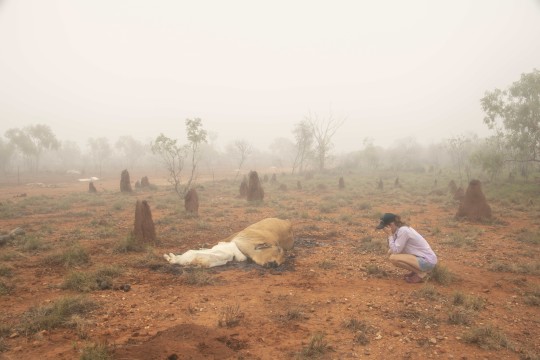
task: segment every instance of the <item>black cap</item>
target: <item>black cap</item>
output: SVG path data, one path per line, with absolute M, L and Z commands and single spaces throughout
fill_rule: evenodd
M 396 215 L 391 213 L 386 213 L 380 218 L 380 222 L 376 229 L 382 229 L 386 226 L 395 221 L 396 217 Z

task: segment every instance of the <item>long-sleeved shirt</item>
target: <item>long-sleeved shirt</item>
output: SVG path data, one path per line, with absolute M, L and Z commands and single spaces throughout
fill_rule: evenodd
M 396 230 L 396 232 L 388 237 L 389 246 L 392 253 L 397 254 L 401 253 L 415 255 L 423 258 L 431 264 L 437 264 L 437 257 L 426 240 L 416 231 L 412 228 L 408 226 L 402 226 Z

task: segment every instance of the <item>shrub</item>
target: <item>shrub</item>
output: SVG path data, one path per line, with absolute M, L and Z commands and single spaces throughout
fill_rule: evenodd
M 388 275 L 386 271 L 375 264 L 368 264 L 366 268 L 366 270 L 367 274 L 379 278 L 387 277 Z
M 366 332 L 370 329 L 370 325 L 365 321 L 356 319 L 357 318 L 352 318 L 345 320 L 343 323 L 343 327 L 354 332 L 356 332 L 361 331 Z
M 23 238 L 22 249 L 25 251 L 34 251 L 38 250 L 47 249 L 47 247 L 42 241 L 42 240 L 34 236 L 26 236 Z
M 497 329 L 490 326 L 486 326 L 482 327 L 478 327 L 470 329 L 471 330 L 462 337 L 466 343 L 475 344 L 483 349 L 490 350 L 498 350 L 502 348 L 512 349 L 512 345 L 506 337 L 504 333 Z
M 526 231 L 525 232 L 518 235 L 517 240 L 521 242 L 537 245 L 540 244 L 540 233 L 536 232 Z
M 69 325 L 69 321 L 73 315 L 81 315 L 98 307 L 96 303 L 83 297 L 67 297 L 58 300 L 48 305 L 31 308 L 30 310 L 23 314 L 22 323 L 22 330 L 27 334 L 32 334 L 41 330 L 48 330 Z
M 123 241 L 119 242 L 114 251 L 116 253 L 137 252 L 140 252 L 144 250 L 144 248 L 143 244 L 139 243 L 133 234 L 130 233 L 130 234 L 125 237 Z
M 427 283 L 423 285 L 423 287 L 416 291 L 414 293 L 420 297 L 430 300 L 435 300 L 439 295 L 434 286 L 428 283 Z
M 112 360 L 113 358 L 106 344 L 92 344 L 86 346 L 83 350 L 81 355 L 79 359 L 82 360 Z
M 183 276 L 184 278 L 184 282 L 189 285 L 202 286 L 211 285 L 215 283 L 214 278 L 210 275 L 206 269 L 202 268 L 194 268 L 189 271 L 185 271 Z
M 243 315 L 240 310 L 240 306 L 237 304 L 233 305 L 229 305 L 222 308 L 219 315 L 218 325 L 222 327 L 224 326 L 230 328 L 238 325 Z
M 380 254 L 385 254 L 387 250 L 386 249 L 387 246 L 385 242 L 377 240 L 374 240 L 372 236 L 366 236 L 361 238 L 359 244 L 356 245 L 356 251 L 369 253 Z
M 453 294 L 453 298 L 452 303 L 455 305 L 463 305 L 465 302 L 465 295 L 461 292 L 456 292 Z
M 540 306 L 540 286 L 536 286 L 533 290 L 529 291 L 526 292 L 524 300 L 524 303 L 531 306 Z
M 470 325 L 472 322 L 472 317 L 470 312 L 460 308 L 451 311 L 448 315 L 448 323 L 455 325 Z
M 10 294 L 14 287 L 13 285 L 0 281 L 0 296 L 6 295 Z
M 317 264 L 319 268 L 324 269 L 326 270 L 335 268 L 336 267 L 336 263 L 333 261 L 326 259 L 321 261 Z
M 447 285 L 451 283 L 455 280 L 455 276 L 444 266 L 440 264 L 437 264 L 434 269 L 433 269 L 429 275 L 429 279 L 432 280 L 441 285 Z
M 316 332 L 311 338 L 308 345 L 304 348 L 301 353 L 302 357 L 310 359 L 316 358 L 321 356 L 326 353 L 330 349 L 325 339 L 325 334 L 321 332 Z
M 91 274 L 86 272 L 76 271 L 77 272 L 72 272 L 68 274 L 62 285 L 62 288 L 65 289 L 73 290 L 81 292 L 89 292 L 97 289 L 96 277 Z
M 90 256 L 84 248 L 77 244 L 71 247 L 65 251 L 61 253 L 51 255 L 45 258 L 45 263 L 49 265 L 53 265 L 69 267 L 82 265 L 90 263 Z
M 13 269 L 9 267 L 4 266 L 0 266 L 0 276 L 9 277 L 11 277 L 13 274 Z
M 451 245 L 451 246 L 460 248 L 466 246 L 474 246 L 475 244 L 475 239 L 469 236 L 464 235 L 460 234 L 453 234 L 447 239 L 442 242 L 445 244 Z
M 115 266 L 105 266 L 92 273 L 76 271 L 77 272 L 71 272 L 64 281 L 62 288 L 83 292 L 88 292 L 100 289 L 106 289 L 112 287 L 112 279 L 116 277 L 121 273 L 121 269 Z
M 294 309 L 289 309 L 286 314 L 286 319 L 290 321 L 294 320 L 298 320 L 302 318 L 303 316 L 303 314 L 300 309 L 292 308 Z

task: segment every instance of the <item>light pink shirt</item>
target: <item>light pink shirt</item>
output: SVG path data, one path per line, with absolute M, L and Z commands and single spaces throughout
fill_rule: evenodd
M 423 258 L 430 263 L 435 265 L 437 262 L 437 257 L 426 240 L 416 231 L 412 228 L 407 226 L 402 226 L 392 235 L 388 236 L 389 246 L 393 254 L 397 254 L 401 253 L 415 255 Z

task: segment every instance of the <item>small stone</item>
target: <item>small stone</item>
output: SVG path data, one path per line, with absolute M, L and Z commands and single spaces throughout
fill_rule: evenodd
M 397 331 L 393 331 L 393 336 L 397 337 L 402 336 L 402 332 L 395 330 Z
M 9 337 L 11 339 L 16 338 L 20 335 L 16 332 L 12 333 Z
M 435 338 L 430 338 L 429 341 L 429 343 L 433 344 L 437 344 L 437 339 Z

